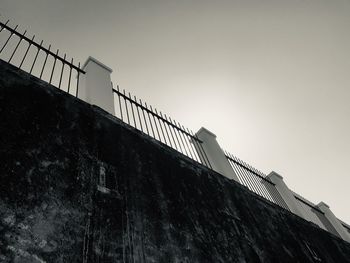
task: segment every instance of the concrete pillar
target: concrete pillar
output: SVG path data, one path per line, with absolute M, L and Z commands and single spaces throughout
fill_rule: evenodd
M 94 58 L 90 56 L 84 64 L 82 68 L 86 73 L 84 74 L 80 74 L 80 83 L 78 97 L 83 100 L 91 104 L 98 106 L 111 114 L 115 115 L 113 93 L 112 91 L 111 78 L 112 69 L 108 67 Z
M 350 235 L 342 225 L 330 209 L 328 205 L 323 202 L 320 202 L 317 206 L 324 214 L 324 215 L 329 222 L 339 235 L 342 239 L 350 243 Z
M 285 183 L 282 176 L 277 173 L 273 171 L 266 177 L 270 180 L 270 181 L 274 183 L 277 190 L 288 207 L 290 211 L 299 216 L 309 221 L 308 217 L 303 211 L 303 210 L 297 202 L 292 192 Z
M 223 151 L 219 145 L 216 139 L 216 135 L 206 129 L 202 127 L 196 134 L 198 138 L 202 141 L 202 146 L 208 158 L 213 170 L 229 178 L 239 182 L 238 178 L 228 161 Z M 200 156 L 202 162 L 204 161 L 202 156 L 200 153 L 200 149 L 198 149 L 198 145 L 194 144 L 199 156 Z

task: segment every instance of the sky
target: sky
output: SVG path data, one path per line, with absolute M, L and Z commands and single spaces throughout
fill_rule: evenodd
M 289 188 L 316 204 L 322 201 L 328 204 L 335 215 L 349 224 L 350 176 L 350 104 L 350 0 L 219 0 L 213 1 L 201 0 L 142 0 L 138 1 L 96 0 L 0 0 L 1 21 L 9 19 L 11 25 L 19 24 L 20 28 L 67 53 L 68 57 L 83 62 L 91 55 L 113 69 L 112 78 L 113 82 L 195 131 L 202 126 L 213 132 L 222 148 L 267 174 L 273 170 L 282 175 Z

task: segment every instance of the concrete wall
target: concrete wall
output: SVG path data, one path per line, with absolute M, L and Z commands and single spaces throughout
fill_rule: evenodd
M 350 262 L 350 244 L 337 237 L 254 194 L 238 183 L 205 168 L 164 145 L 127 126 L 114 117 L 101 110 L 60 91 L 29 75 L 0 61 L 0 262 L 192 262 L 315 262 L 315 254 L 325 262 Z

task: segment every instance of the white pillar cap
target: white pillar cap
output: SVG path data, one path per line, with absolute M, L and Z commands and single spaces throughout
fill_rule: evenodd
M 283 177 L 281 175 L 274 171 L 271 171 L 268 175 L 267 177 L 269 178 L 273 176 L 278 178 L 282 180 L 283 180 Z
M 317 203 L 317 207 L 318 207 L 320 208 L 325 207 L 329 209 L 330 208 L 329 205 L 328 205 L 325 203 L 321 201 L 318 205 Z
M 206 134 L 205 133 L 210 135 L 214 137 L 215 139 L 216 137 L 216 135 L 207 129 L 203 127 L 201 127 L 196 133 L 196 135 L 202 134 Z
M 84 70 L 90 61 L 95 63 L 105 69 L 111 73 L 113 72 L 113 70 L 101 62 L 94 58 L 90 56 L 89 56 L 83 65 L 82 68 Z

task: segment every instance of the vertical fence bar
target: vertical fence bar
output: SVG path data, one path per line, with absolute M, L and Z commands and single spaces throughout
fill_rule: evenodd
M 177 124 L 173 124 L 171 119 L 169 116 L 169 120 L 172 125 L 174 132 L 175 138 L 180 150 L 180 152 L 184 154 L 184 150 L 182 148 L 179 138 L 178 133 L 179 135 L 179 130 L 177 126 L 175 125 Z
M 244 184 L 248 189 L 252 191 L 252 186 L 251 186 L 249 178 L 243 173 L 242 174 L 242 169 L 240 165 L 239 165 L 240 163 L 238 159 L 234 156 L 231 155 L 231 158 L 232 156 L 234 161 L 235 159 L 235 165 L 238 175 L 239 173 L 240 179 L 243 183 L 244 181 Z
M 284 207 L 282 203 L 281 202 L 281 201 L 276 194 L 276 193 L 273 188 L 274 187 L 269 181 L 265 180 L 263 183 L 266 188 L 267 191 L 270 195 L 274 203 L 278 204 L 279 206 Z
M 26 50 L 25 54 L 19 66 L 20 70 L 22 66 L 27 55 L 32 44 L 30 41 L 28 44 L 28 46 Z M 31 40 L 33 43 L 35 36 L 34 34 Z
M 276 188 L 275 184 L 269 181 L 269 180 L 265 180 L 268 181 L 267 185 L 269 186 L 269 189 L 267 189 L 267 191 L 272 193 L 273 193 L 276 199 L 276 201 L 277 199 L 279 204 L 280 202 L 280 206 L 285 208 L 285 209 L 289 210 L 288 206 L 283 199 Z M 270 189 L 270 191 L 268 190 Z
M 43 40 L 42 40 L 39 46 L 36 54 L 32 65 L 29 73 L 31 74 L 37 59 L 38 55 L 40 51 L 40 47 L 42 46 L 43 42 Z
M 137 108 L 139 108 L 137 104 L 137 99 L 135 95 L 134 97 L 135 100 L 136 104 L 135 102 L 137 112 L 138 114 L 139 121 L 141 129 L 142 132 L 143 130 L 143 128 L 140 116 L 139 109 Z
M 187 128 L 186 130 L 184 126 L 181 127 L 187 132 L 186 137 L 187 140 L 186 140 L 192 153 L 193 153 L 194 159 L 198 162 L 200 162 L 198 158 L 198 155 L 194 147 L 193 139 L 192 138 L 190 134 L 188 129 Z
M 147 104 L 145 101 L 145 106 L 147 110 L 147 113 L 151 129 L 154 139 L 155 137 L 156 139 L 155 134 L 153 128 L 152 122 L 150 116 L 149 110 L 148 109 Z
M 178 150 L 178 148 L 174 139 L 174 137 L 172 133 L 171 126 L 171 125 L 167 123 L 168 121 L 167 116 L 164 114 L 165 119 L 167 122 L 164 123 L 167 124 L 168 129 L 174 144 L 176 150 Z M 161 112 L 160 111 L 161 117 L 163 117 Z
M 124 97 L 123 95 L 125 107 L 127 115 L 128 124 L 130 125 L 129 113 L 126 100 L 125 89 L 123 89 L 123 93 Z
M 240 172 L 242 176 L 242 177 L 246 178 L 247 186 L 249 186 L 249 189 L 254 192 L 257 192 L 252 181 L 252 180 L 247 173 L 245 173 L 246 170 L 245 169 L 241 162 L 241 160 L 240 160 L 236 158 L 236 159 L 238 163 L 238 165 L 237 166 L 240 171 Z
M 274 201 L 274 198 L 272 198 L 271 194 L 267 192 L 266 188 L 262 182 L 263 178 L 260 178 L 260 176 L 255 176 L 253 173 L 253 177 L 254 175 L 256 179 L 256 184 L 257 184 L 259 188 L 261 193 L 260 195 L 264 197 L 272 202 L 275 202 L 276 204 L 276 201 Z
M 167 143 L 167 142 L 166 138 L 164 134 L 164 132 L 162 128 L 162 126 L 160 122 L 160 120 L 158 116 L 158 113 L 155 107 L 155 111 L 156 115 L 154 116 L 157 116 L 158 121 L 161 131 L 162 134 L 166 145 Z M 151 108 L 152 110 L 152 107 Z
M 264 179 L 259 177 L 257 178 L 260 178 L 260 182 L 258 179 L 258 182 L 257 182 L 262 190 L 262 192 L 263 196 L 270 200 L 271 202 L 278 203 L 278 200 L 275 200 L 275 197 L 271 196 L 273 195 L 272 193 L 270 194 L 267 190 L 266 186 L 265 185 L 266 183 Z
M 150 135 L 149 132 L 148 126 L 147 123 L 145 116 L 144 109 L 143 110 L 144 105 L 143 107 L 142 101 L 143 100 L 139 99 L 140 104 L 142 108 L 141 108 L 144 121 L 145 126 L 147 131 L 147 134 Z
M 200 155 L 199 154 L 196 150 L 195 145 L 195 141 L 196 141 L 194 137 L 191 134 L 191 133 L 187 127 L 186 130 L 189 135 L 190 141 L 189 140 L 191 147 L 192 145 L 192 149 L 194 153 L 194 154 L 196 157 L 197 162 L 201 163 Z
M 253 191 L 258 194 L 259 192 L 258 185 L 254 183 L 254 178 L 251 174 L 249 170 L 246 168 L 244 168 L 248 166 L 247 165 L 246 163 L 242 161 L 242 167 L 241 165 L 242 171 L 245 174 L 249 180 L 251 184 L 252 188 Z
M 245 184 L 242 181 L 242 177 L 241 179 L 240 175 L 237 170 L 236 165 L 231 157 L 230 153 L 226 152 L 225 153 L 225 154 L 228 159 L 230 165 L 236 175 L 237 175 L 238 181 L 239 182 L 243 185 Z
M 156 121 L 155 115 L 153 111 L 151 104 L 150 107 L 152 114 L 154 122 L 158 136 L 159 140 L 162 141 L 161 138 L 158 128 Z M 163 131 L 161 129 L 163 137 L 165 139 Z M 156 113 L 156 108 L 155 111 Z M 166 140 L 165 143 L 166 145 Z
M 71 77 L 72 70 L 72 66 L 70 66 L 69 75 L 68 84 L 68 88 L 67 92 L 69 93 L 70 89 Z M 73 64 L 73 57 L 71 60 L 71 64 Z
M 117 89 L 118 93 L 117 92 L 118 98 L 120 111 L 121 117 L 122 122 L 123 120 L 123 114 L 121 102 L 120 96 L 119 85 L 117 85 Z
M 180 152 L 184 154 L 184 151 L 183 151 L 178 137 L 177 134 L 179 132 L 177 127 L 176 124 L 173 124 L 171 118 L 169 116 L 169 120 L 171 124 L 172 125 L 173 125 L 173 128 L 176 140 L 180 149 Z
M 231 155 L 232 160 L 234 160 L 234 163 L 233 161 L 232 165 L 234 168 L 235 172 L 236 172 L 238 177 L 242 184 L 246 186 L 247 188 L 251 190 L 250 184 L 248 182 L 247 178 L 242 173 L 240 167 L 237 163 L 237 161 L 235 157 Z
M 131 107 L 133 119 L 135 127 L 136 128 L 137 128 L 136 121 L 135 122 L 135 117 L 133 107 L 132 103 L 133 105 L 130 92 L 129 93 L 130 105 Z
M 186 154 L 186 156 L 190 157 L 189 153 L 188 153 L 182 137 L 183 137 L 183 131 L 181 129 L 180 122 L 179 124 L 178 122 L 177 127 L 180 127 L 178 130 L 179 137 L 182 144 L 183 148 L 185 152 L 184 154 Z M 174 121 L 175 125 L 176 125 L 175 119 Z
M 42 78 L 42 75 L 46 64 L 49 53 L 46 52 L 46 56 L 44 62 L 40 75 L 40 78 Z M 51 43 L 48 48 L 49 52 L 50 51 L 51 45 Z
M 62 62 L 62 65 L 60 77 L 58 89 L 59 88 L 60 90 L 61 84 L 63 73 L 64 68 L 65 64 L 66 63 Z M 66 58 L 66 54 L 64 54 L 64 61 Z
M 80 72 L 81 68 L 80 67 L 80 61 L 78 64 L 78 69 L 80 70 L 77 70 L 77 78 L 76 93 L 76 97 L 78 97 L 79 86 Z
M 187 151 L 189 152 L 189 156 L 193 159 L 195 160 L 194 155 L 193 157 L 192 153 L 190 149 L 190 146 L 188 144 L 188 138 L 186 133 L 184 132 L 183 131 L 182 136 L 184 140 L 185 145 L 186 143 Z M 181 125 L 179 122 L 178 124 L 181 129 L 181 126 L 184 131 L 186 130 Z
M 22 40 L 22 38 L 20 38 L 13 52 L 8 61 L 9 64 L 12 59 L 20 44 Z M 24 37 L 27 31 L 26 29 L 23 35 Z
M 199 144 L 196 137 L 195 137 L 193 132 L 191 131 L 189 131 L 192 137 L 192 140 L 194 144 L 194 145 L 198 146 L 195 148 L 198 148 L 198 151 L 197 152 L 200 160 L 202 164 L 205 164 L 204 158 L 200 147 L 199 148 Z
M 8 43 L 11 38 L 13 34 L 13 32 L 11 32 L 10 36 L 8 38 L 2 48 L 1 48 L 0 52 L 1 54 L 3 50 Z M 17 26 L 13 29 L 16 30 L 18 26 L 19 25 L 15 25 Z
M 282 207 L 284 207 L 283 204 L 279 198 L 277 194 L 276 196 L 276 192 L 274 188 L 274 184 L 268 180 L 264 177 L 263 177 L 261 181 L 261 185 L 262 184 L 264 188 L 267 193 L 267 195 L 271 197 L 273 202 L 281 206 Z
M 168 133 L 168 131 L 165 124 L 164 125 L 164 121 L 161 111 L 160 113 L 161 119 L 159 120 L 162 120 L 163 125 L 164 129 L 166 132 L 168 139 L 169 142 L 171 147 L 173 147 L 171 141 L 170 137 Z M 157 111 L 156 112 L 157 114 Z
M 57 59 L 56 55 L 57 56 L 59 52 L 58 48 L 56 54 L 55 58 L 54 56 L 54 61 L 51 74 L 49 82 L 51 84 L 52 79 L 54 72 L 56 64 Z

